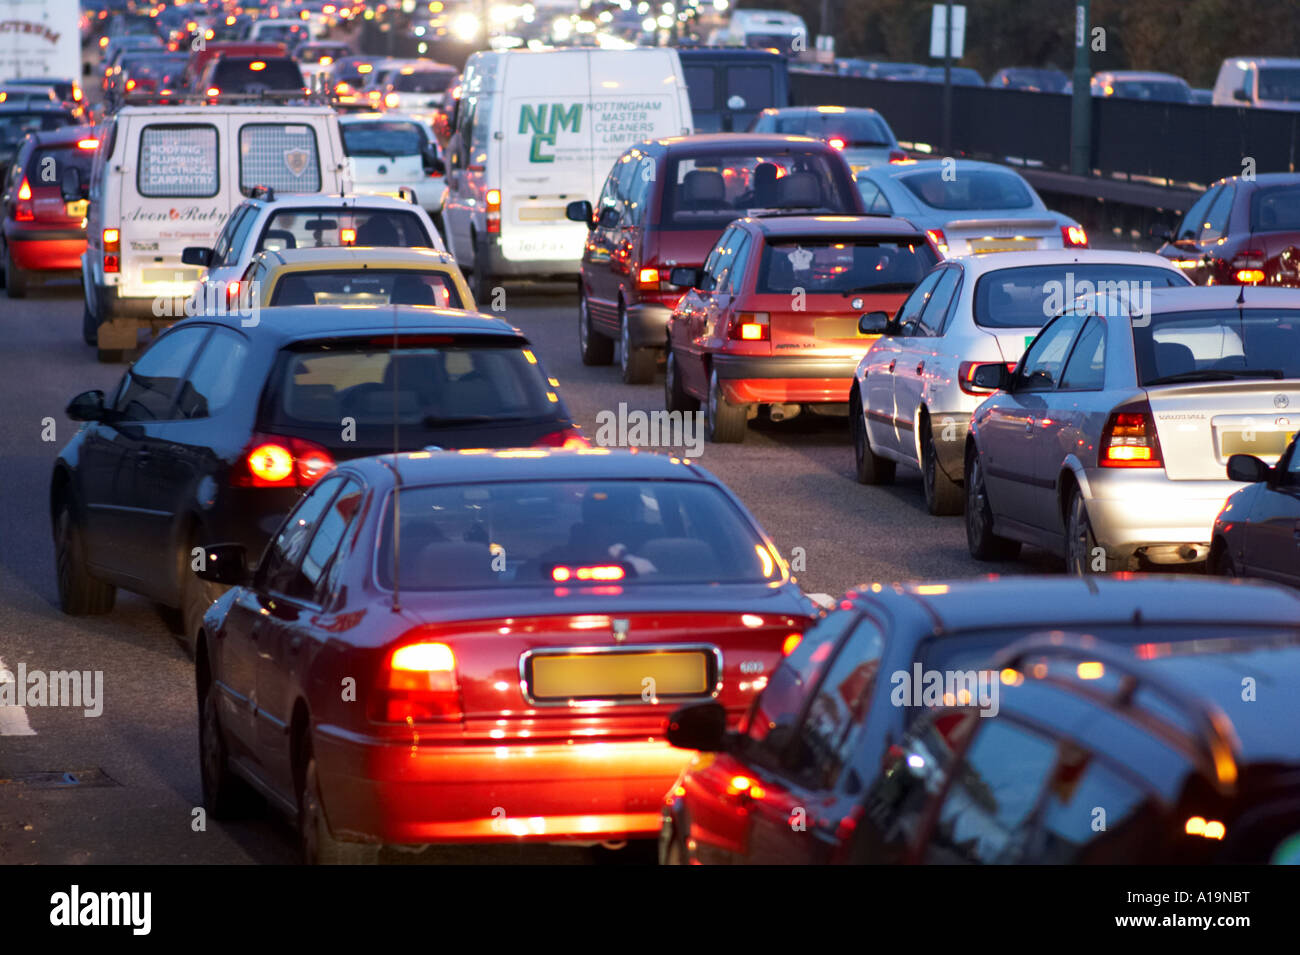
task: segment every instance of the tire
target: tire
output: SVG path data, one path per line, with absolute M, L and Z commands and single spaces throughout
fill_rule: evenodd
M 1074 487 L 1067 510 L 1065 552 L 1066 573 L 1078 576 L 1083 576 L 1098 573 L 1114 572 L 1123 569 L 1124 562 L 1113 557 L 1098 544 L 1088 519 L 1086 505 L 1080 490 Z M 1103 570 L 1093 569 L 1096 558 L 1095 551 L 1102 550 Z
M 670 345 L 666 349 L 665 380 L 665 406 L 669 412 L 693 412 L 698 410 L 700 406 L 700 401 L 685 390 L 681 382 L 676 358 Z
M 578 332 L 580 356 L 583 364 L 589 366 L 609 365 L 614 361 L 614 341 L 592 329 L 588 302 L 584 292 L 580 290 L 578 308 Z
M 747 405 L 730 405 L 721 394 L 716 369 L 711 372 L 709 388 L 707 438 L 714 443 L 743 443 L 747 429 Z
M 84 535 L 65 504 L 56 517 L 55 532 L 56 575 L 60 606 L 64 613 L 74 616 L 106 614 L 112 610 L 115 602 L 116 588 L 91 576 L 85 566 Z
M 6 253 L 5 273 L 6 281 L 6 289 L 9 299 L 20 299 L 26 297 L 32 282 L 32 275 L 29 271 L 18 266 L 14 261 L 11 251 Z
M 871 445 L 860 397 L 855 386 L 850 399 L 850 427 L 854 447 L 855 469 L 855 477 L 858 483 L 866 485 L 878 485 L 893 484 L 896 472 L 896 462 L 878 455 Z
M 929 513 L 934 516 L 950 516 L 962 514 L 964 508 L 965 498 L 962 487 L 948 476 L 938 464 L 937 451 L 934 445 L 933 432 L 927 420 L 921 446 L 921 467 L 925 497 Z
M 966 513 L 966 527 L 969 553 L 977 560 L 986 561 L 1013 560 L 1020 554 L 1021 542 L 999 536 L 993 532 L 993 518 L 984 483 L 983 473 L 977 452 L 972 446 L 967 449 L 965 468 Z
M 299 802 L 299 832 L 303 863 L 307 865 L 376 865 L 381 847 L 373 844 L 344 842 L 335 839 L 329 827 L 320 794 L 316 762 L 309 748 L 305 752 L 306 762 Z
M 251 806 L 254 794 L 246 782 L 234 774 L 229 765 L 228 752 L 221 729 L 216 692 L 210 679 L 199 702 L 200 770 L 203 805 L 207 812 L 217 820 L 239 819 Z
M 623 382 L 627 384 L 644 384 L 653 381 L 657 363 L 657 350 L 652 348 L 632 348 L 630 341 L 630 330 L 626 308 L 620 303 L 619 313 L 620 335 L 620 364 Z

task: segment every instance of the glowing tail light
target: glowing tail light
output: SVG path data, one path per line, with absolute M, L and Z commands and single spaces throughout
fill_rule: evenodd
M 28 179 L 24 177 L 20 185 L 17 195 L 17 202 L 15 206 L 14 215 L 15 221 L 26 222 L 34 221 L 34 212 L 31 204 L 32 192 Z
M 84 150 L 93 150 L 98 148 L 100 140 L 94 138 L 85 139 L 79 140 L 77 144 L 78 148 Z
M 501 225 L 501 193 L 499 189 L 488 189 L 486 195 L 486 226 L 488 234 L 499 234 Z
M 400 96 L 395 92 L 390 92 L 384 96 L 384 103 L 387 108 L 392 109 L 396 109 L 400 104 Z
M 333 457 L 322 445 L 300 438 L 255 434 L 232 471 L 231 484 L 238 487 L 270 487 L 303 488 L 310 487 L 336 466 Z
M 847 144 L 845 140 L 841 138 L 830 138 L 827 142 L 834 150 L 841 151 L 845 149 Z
M 927 236 L 933 244 L 940 255 L 946 255 L 948 251 L 948 246 L 945 234 L 943 230 L 937 229 L 926 230 Z
M 770 341 L 770 313 L 760 313 L 739 313 L 730 330 L 730 337 L 737 340 L 752 341 Z
M 904 151 L 895 149 L 890 151 L 888 155 L 888 161 L 891 163 L 903 163 L 907 161 L 907 155 Z
M 566 429 L 549 433 L 541 437 L 533 443 L 533 447 L 542 447 L 559 448 L 565 450 L 587 449 L 591 447 L 590 443 L 575 426 Z
M 1125 468 L 1163 468 L 1163 463 L 1159 441 L 1149 407 L 1142 403 L 1123 407 L 1112 412 L 1103 431 L 1099 454 L 1099 463 L 1102 467 Z
M 115 228 L 105 228 L 102 232 L 103 253 L 102 258 L 102 268 L 105 273 L 116 273 L 120 271 L 120 231 Z
M 461 718 L 462 710 L 454 652 L 446 643 L 423 640 L 403 642 L 387 656 L 371 705 L 371 717 L 377 721 L 397 723 L 457 721 Z
M 1061 226 L 1062 237 L 1065 247 L 1087 247 L 1088 241 L 1086 232 L 1081 226 Z
M 216 97 L 220 95 L 220 89 L 216 87 L 209 87 L 206 91 L 206 95 L 209 97 Z
M 625 570 L 621 565 L 607 565 L 583 566 L 576 567 L 557 566 L 552 569 L 551 576 L 556 583 L 565 583 L 573 581 L 586 582 L 609 582 L 623 580 L 626 575 Z
M 660 272 L 658 268 L 652 267 L 646 267 L 638 270 L 637 277 L 637 285 L 640 290 L 658 290 L 660 283 Z

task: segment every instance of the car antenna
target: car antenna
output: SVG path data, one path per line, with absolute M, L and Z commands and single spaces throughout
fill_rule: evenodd
M 1244 290 L 1246 286 L 1244 283 L 1240 285 L 1240 289 L 1239 294 L 1236 300 L 1236 304 L 1239 306 L 1244 304 Z
M 387 462 L 381 457 L 380 461 L 392 471 L 395 481 L 395 489 L 393 509 L 393 585 L 391 609 L 394 613 L 400 612 L 400 505 L 403 483 L 398 466 L 399 440 L 398 409 L 398 365 L 397 358 L 398 336 L 398 311 L 396 306 L 392 306 L 393 314 L 393 342 L 390 351 L 390 365 L 393 375 L 393 450 L 391 463 Z

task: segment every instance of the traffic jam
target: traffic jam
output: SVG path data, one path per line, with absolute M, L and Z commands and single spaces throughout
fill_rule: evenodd
M 14 485 L 4 512 L 15 555 L 0 565 L 0 862 L 147 862 L 777 864 L 1300 864 L 1300 172 L 1232 165 L 1164 205 L 1166 225 L 1138 235 L 1057 200 L 1040 163 L 920 141 L 912 116 L 872 90 L 931 90 L 962 105 L 969 90 L 1062 106 L 1266 113 L 1300 109 L 1300 59 L 1231 56 L 1211 95 L 1168 73 L 1008 66 L 986 80 L 955 53 L 952 21 L 928 64 L 842 58 L 796 14 L 713 1 L 537 0 L 523 4 L 340 0 L 50 0 L 46 25 L 0 35 L 0 312 L 17 345 L 0 375 Z M 999 27 L 973 4 L 965 43 Z

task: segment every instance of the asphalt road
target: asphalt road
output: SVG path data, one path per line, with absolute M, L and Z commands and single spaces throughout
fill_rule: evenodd
M 80 338 L 81 303 L 76 283 L 58 283 L 17 302 L 0 295 L 0 325 L 7 341 L 0 358 L 0 668 L 103 671 L 103 713 L 89 718 L 80 710 L 50 707 L 0 708 L 0 863 L 287 863 L 297 859 L 291 830 L 266 812 L 229 825 L 201 819 L 192 665 L 149 601 L 120 591 L 115 611 L 105 617 L 72 619 L 57 610 L 47 499 L 51 462 L 77 426 L 62 414 L 69 397 L 85 389 L 114 387 L 123 367 L 99 364 Z M 862 582 L 969 577 L 991 571 L 1060 573 L 1060 561 L 1027 548 L 1025 560 L 1001 567 L 977 564 L 967 554 L 961 518 L 932 518 L 925 512 L 918 473 L 901 470 L 895 486 L 869 489 L 855 483 L 846 419 L 805 416 L 777 424 L 752 422 L 744 445 L 705 445 L 698 460 L 732 487 L 770 533 L 787 559 L 803 561 L 797 576 L 806 591 L 837 595 Z M 601 410 L 662 410 L 662 382 L 634 387 L 621 384 L 616 367 L 586 368 L 577 357 L 574 297 L 569 290 L 508 288 L 506 316 L 524 330 L 587 434 L 594 437 Z M 392 861 L 520 862 L 586 862 L 593 854 L 584 850 L 514 846 L 394 856 Z M 645 861 L 626 849 L 613 861 Z

